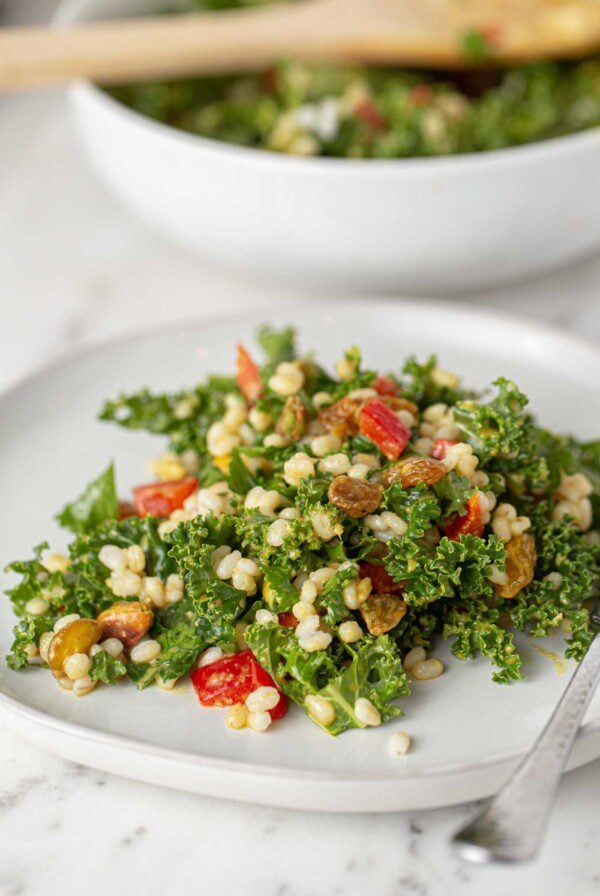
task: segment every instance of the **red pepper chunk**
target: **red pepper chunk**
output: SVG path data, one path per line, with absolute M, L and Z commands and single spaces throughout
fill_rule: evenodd
M 404 450 L 410 438 L 410 430 L 405 426 L 391 409 L 379 399 L 373 398 L 362 407 L 359 417 L 359 427 L 361 433 L 375 444 L 389 460 L 396 460 Z
M 379 395 L 386 396 L 397 395 L 398 391 L 398 386 L 391 378 L 384 375 L 379 375 L 373 383 L 373 387 Z
M 475 492 L 469 499 L 467 503 L 467 514 L 460 516 L 454 516 L 444 528 L 444 533 L 450 540 L 458 540 L 461 535 L 470 535 L 479 537 L 483 537 L 484 529 L 483 516 L 478 496 Z
M 217 706 L 222 707 L 245 703 L 247 697 L 261 686 L 270 686 L 278 689 L 273 679 L 257 662 L 251 650 L 224 657 L 194 671 L 191 675 L 191 680 L 201 704 L 207 706 Z M 287 710 L 287 699 L 281 692 L 279 703 L 269 712 L 273 721 L 282 717 Z
M 239 388 L 248 403 L 254 403 L 261 396 L 262 390 L 262 386 L 259 373 L 259 368 L 243 345 L 239 342 L 237 346 L 236 371 L 236 380 Z
M 404 589 L 404 582 L 395 582 L 383 565 L 380 565 L 366 561 L 359 564 L 359 577 L 363 579 L 368 577 L 371 581 L 373 591 L 377 594 L 388 594 L 401 593 Z
M 180 479 L 154 483 L 139 486 L 133 489 L 133 500 L 136 514 L 142 518 L 149 515 L 163 517 L 182 507 L 185 499 L 197 489 L 199 480 L 194 476 L 188 476 Z
M 448 439 L 436 439 L 431 454 L 432 457 L 438 460 L 442 460 L 445 456 L 449 447 L 458 443 L 454 440 Z

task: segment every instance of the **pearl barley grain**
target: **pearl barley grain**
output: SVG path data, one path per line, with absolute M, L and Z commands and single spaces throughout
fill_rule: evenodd
M 132 661 L 138 663 L 150 663 L 158 657 L 162 649 L 159 642 L 150 639 L 150 640 L 140 642 L 131 649 L 130 656 Z
M 324 698 L 318 695 L 309 694 L 305 699 L 305 707 L 309 715 L 318 723 L 326 727 L 331 725 L 336 719 L 336 712 L 332 704 Z
M 263 732 L 267 730 L 270 726 L 272 721 L 271 716 L 268 711 L 258 711 L 256 712 L 249 712 L 247 718 L 247 726 L 254 731 Z
M 280 700 L 280 693 L 276 688 L 269 686 L 261 686 L 249 694 L 245 702 L 246 708 L 251 712 L 257 712 L 268 711 L 275 708 L 278 704 Z
M 395 756 L 404 755 L 409 751 L 411 743 L 409 735 L 403 731 L 396 731 L 389 736 L 387 744 L 387 751 L 390 756 Z
M 381 716 L 379 711 L 369 699 L 365 698 L 358 698 L 355 703 L 354 708 L 354 712 L 359 722 L 366 726 L 379 726 L 381 723 Z

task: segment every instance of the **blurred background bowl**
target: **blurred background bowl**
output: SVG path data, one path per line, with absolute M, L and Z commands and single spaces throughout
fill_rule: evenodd
M 600 128 L 527 146 L 459 156 L 390 160 L 359 160 L 291 157 L 209 140 L 160 124 L 118 103 L 92 84 L 78 83 L 69 90 L 77 125 L 90 158 L 106 184 L 151 225 L 200 253 L 268 278 L 354 290 L 367 289 L 444 292 L 469 289 L 527 277 L 585 254 L 600 244 Z M 59 27 L 94 18 L 156 12 L 164 8 L 164 0 L 65 0 L 55 20 Z

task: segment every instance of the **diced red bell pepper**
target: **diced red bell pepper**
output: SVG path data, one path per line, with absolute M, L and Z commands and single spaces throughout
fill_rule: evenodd
M 460 516 L 457 515 L 448 522 L 444 528 L 444 533 L 450 540 L 458 540 L 461 535 L 470 535 L 479 537 L 483 537 L 484 529 L 483 516 L 478 496 L 475 492 L 469 499 L 467 503 L 467 514 Z
M 356 114 L 358 118 L 374 130 L 383 130 L 387 125 L 387 120 L 370 100 L 363 100 L 356 108 Z
M 384 375 L 379 375 L 373 383 L 373 387 L 379 395 L 386 396 L 395 396 L 398 392 L 398 386 L 392 379 Z
M 458 443 L 454 440 L 450 439 L 436 439 L 431 454 L 432 457 L 438 460 L 442 460 L 445 456 L 449 447 Z
M 293 613 L 289 612 L 283 612 L 278 614 L 279 624 L 284 627 L 290 628 L 294 628 L 298 625 L 298 620 Z
M 389 460 L 396 460 L 404 450 L 410 438 L 411 432 L 392 410 L 379 399 L 373 398 L 362 407 L 359 417 L 359 424 L 360 432 L 375 444 Z
M 138 516 L 143 517 L 150 515 L 164 517 L 183 506 L 184 500 L 198 488 L 198 479 L 194 476 L 187 476 L 180 479 L 142 485 L 133 489 L 133 498 L 135 510 Z
M 365 561 L 359 564 L 359 577 L 363 579 L 368 577 L 371 581 L 373 591 L 378 594 L 388 594 L 401 593 L 404 589 L 405 582 L 395 582 L 383 565 L 373 563 Z
M 257 401 L 262 392 L 262 386 L 258 366 L 254 361 L 249 353 L 240 342 L 237 346 L 236 371 L 236 380 L 239 388 L 245 398 L 251 404 Z
M 259 665 L 250 649 L 239 653 L 224 657 L 194 671 L 191 675 L 191 680 L 201 704 L 207 706 L 218 706 L 223 707 L 245 702 L 248 696 L 261 686 L 278 687 L 270 675 Z M 287 709 L 287 699 L 281 692 L 279 703 L 269 713 L 274 721 L 282 717 Z

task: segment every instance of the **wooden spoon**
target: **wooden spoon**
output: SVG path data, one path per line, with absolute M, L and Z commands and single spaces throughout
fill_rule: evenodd
M 286 55 L 297 59 L 357 62 L 443 69 L 467 68 L 477 64 L 506 64 L 545 59 L 575 58 L 600 49 L 600 0 L 306 0 L 302 2 L 228 11 L 93 22 L 65 30 L 31 29 L 5 29 L 0 32 L 0 90 L 17 89 L 86 78 L 107 84 L 259 69 Z M 478 57 L 465 51 L 465 36 L 469 34 L 490 50 Z

